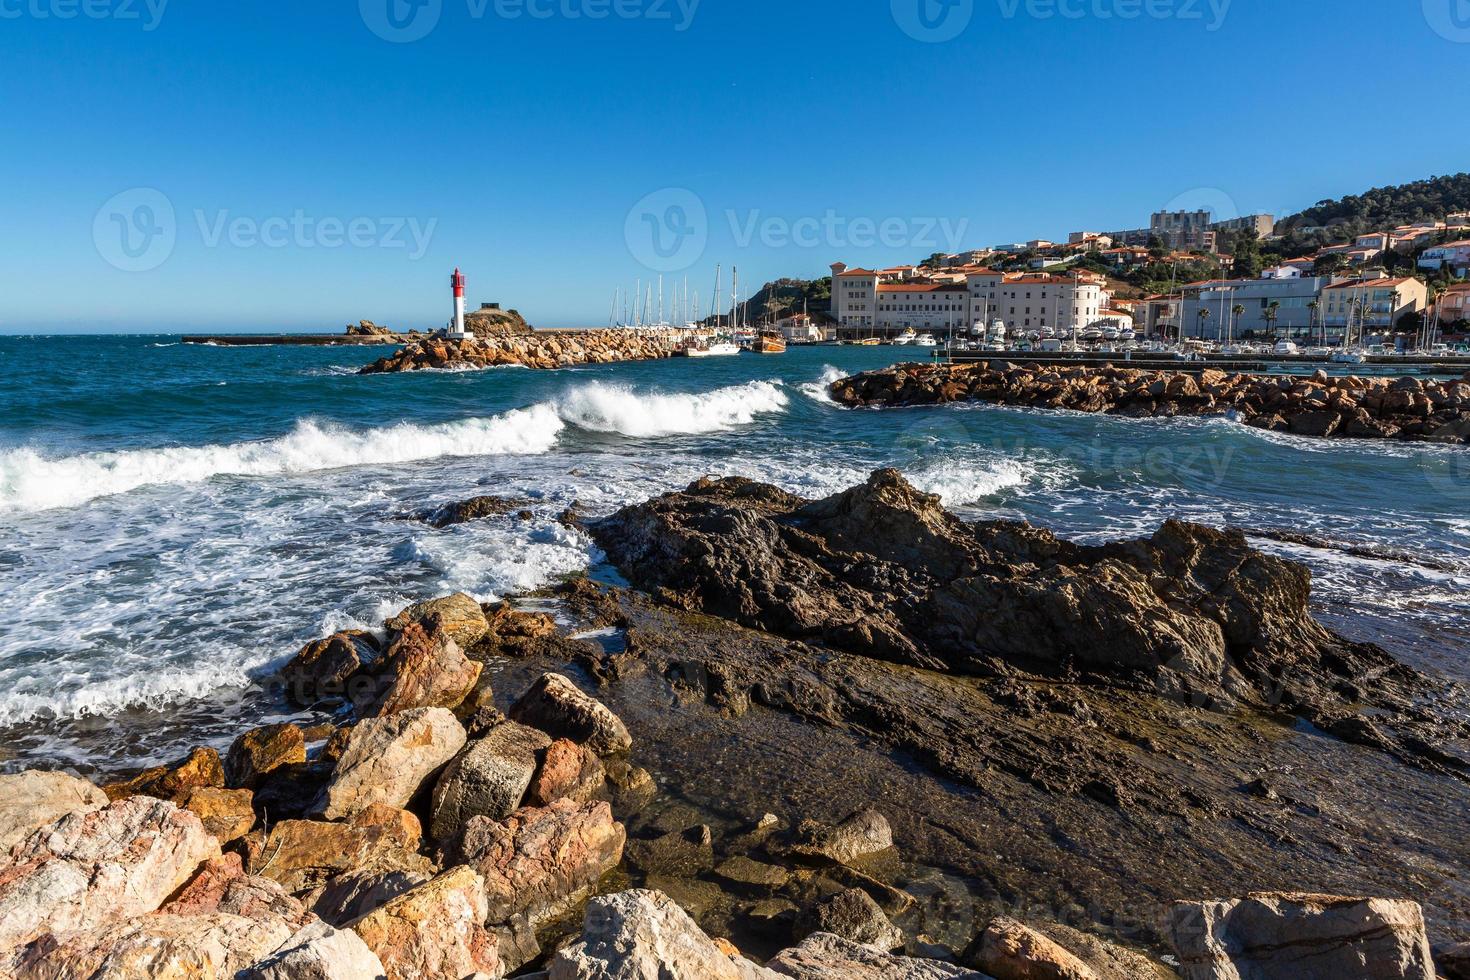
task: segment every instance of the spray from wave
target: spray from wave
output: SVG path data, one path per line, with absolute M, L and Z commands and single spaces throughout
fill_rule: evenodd
M 735 426 L 753 423 L 758 415 L 783 411 L 789 400 L 778 384 L 764 381 L 751 382 L 701 393 L 641 394 L 624 387 L 594 383 L 576 389 L 554 403 L 557 414 L 563 421 L 588 431 L 644 438 L 680 434 L 698 434 L 723 431 Z
M 487 418 L 476 418 L 432 425 L 401 424 L 359 432 L 303 420 L 286 436 L 260 442 L 93 453 L 50 460 L 27 448 L 0 453 L 0 510 L 42 510 L 76 505 L 95 498 L 124 493 L 146 486 L 195 483 L 219 476 L 270 476 L 293 475 L 360 465 L 388 465 L 443 457 L 548 453 L 564 425 L 550 406 L 540 405 Z
M 848 373 L 831 365 L 824 365 L 823 371 L 816 381 L 802 383 L 798 388 L 806 395 L 816 401 L 828 404 L 835 404 L 831 398 L 829 389 L 832 384 L 849 376 Z

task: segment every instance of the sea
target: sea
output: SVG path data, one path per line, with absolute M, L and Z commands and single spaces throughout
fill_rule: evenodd
M 890 410 L 844 409 L 827 398 L 827 385 L 840 376 L 926 355 L 915 348 L 794 347 L 785 354 L 639 362 L 542 372 L 515 368 L 358 376 L 385 348 L 185 345 L 175 336 L 0 338 L 0 770 L 61 767 L 104 777 L 175 758 L 197 743 L 225 747 L 241 728 L 295 717 L 267 680 L 303 643 L 343 628 L 375 628 L 408 602 L 462 590 L 485 602 L 529 592 L 577 572 L 606 570 L 592 541 L 557 520 L 574 503 L 593 518 L 710 475 L 746 475 L 813 498 L 837 492 L 890 465 L 968 519 L 1024 519 L 1085 543 L 1149 534 L 1168 517 L 1247 529 L 1258 546 L 1311 566 L 1317 615 L 1352 638 L 1378 642 L 1418 668 L 1470 680 L 1470 449 L 1302 438 L 1260 432 L 1226 418 L 1143 420 L 971 405 Z M 532 519 L 493 519 L 437 530 L 413 517 L 436 505 L 484 494 L 524 498 Z

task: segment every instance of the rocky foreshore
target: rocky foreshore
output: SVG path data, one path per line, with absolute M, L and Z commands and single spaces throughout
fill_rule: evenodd
M 665 358 L 673 355 L 680 338 L 671 331 L 643 330 L 569 330 L 498 334 L 463 340 L 453 340 L 438 336 L 418 340 L 393 354 L 361 369 L 362 374 L 392 373 L 425 369 L 468 369 L 504 366 L 517 366 L 536 369 L 552 369 L 582 365 Z
M 1309 615 L 1306 569 L 1253 550 L 1240 535 L 1172 522 L 1147 539 L 1084 548 L 1019 522 L 964 523 L 889 470 L 858 487 L 816 502 L 742 479 L 707 480 L 585 526 L 634 589 L 575 579 L 547 592 L 559 617 L 455 594 L 409 606 L 374 631 L 341 632 L 306 645 L 279 672 L 284 697 L 316 720 L 243 731 L 223 755 L 210 748 L 101 786 L 61 772 L 0 776 L 0 978 L 460 979 L 523 976 L 553 980 L 1038 980 L 1238 980 L 1243 977 L 1412 978 L 1466 977 L 1466 903 L 1456 883 L 1470 853 L 1456 818 L 1470 803 L 1462 723 L 1437 707 L 1459 696 L 1379 649 L 1332 633 Z M 422 515 L 429 524 L 516 519 L 514 502 L 477 501 Z
M 1470 378 L 1444 382 L 1414 377 L 1330 377 L 1322 370 L 1309 377 L 1236 374 L 1216 370 L 1181 367 L 1179 371 L 1148 371 L 1113 365 L 1094 367 L 983 361 L 950 365 L 902 364 L 837 380 L 830 388 L 832 397 L 842 405 L 883 407 L 929 405 L 971 401 L 1137 417 L 1163 417 L 1231 414 L 1252 427 L 1304 436 L 1429 441 L 1457 444 L 1470 443 Z

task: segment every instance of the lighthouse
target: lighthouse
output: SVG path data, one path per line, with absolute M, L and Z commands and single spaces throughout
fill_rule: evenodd
M 457 267 L 451 277 L 451 282 L 453 294 L 453 318 L 450 324 L 448 335 L 450 339 L 469 339 L 473 336 L 465 331 L 465 278 Z

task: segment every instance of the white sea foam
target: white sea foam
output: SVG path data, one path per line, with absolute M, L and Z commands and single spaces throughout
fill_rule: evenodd
M 957 507 L 978 503 L 1004 490 L 1026 484 L 1034 473 L 1024 464 L 1011 459 L 979 463 L 947 461 L 931 465 L 909 475 L 916 488 L 940 496 L 945 507 Z
M 550 406 L 541 405 L 496 416 L 429 425 L 402 424 L 360 431 L 302 420 L 287 436 L 259 442 L 92 453 L 50 460 L 27 448 L 0 453 L 0 510 L 39 510 L 76 505 L 95 498 L 124 493 L 149 485 L 194 483 L 220 476 L 272 476 L 298 474 L 363 465 L 385 465 L 443 457 L 543 453 L 550 450 L 564 425 Z
M 639 393 L 627 387 L 595 383 L 576 388 L 555 402 L 555 410 L 562 420 L 588 431 L 619 434 L 631 437 L 653 437 L 680 434 L 698 434 L 716 432 L 751 423 L 761 414 L 784 411 L 789 400 L 779 384 L 766 381 L 752 381 L 745 384 L 698 393 Z
M 803 383 L 798 386 L 804 394 L 816 401 L 829 404 L 835 404 L 831 398 L 829 389 L 832 384 L 849 376 L 848 373 L 831 365 L 824 365 L 822 373 L 817 380 Z

